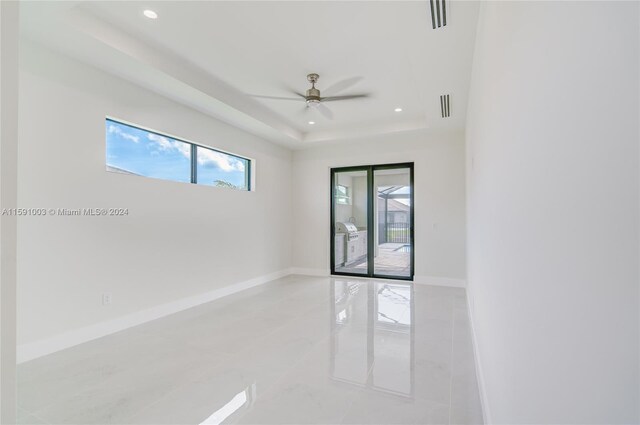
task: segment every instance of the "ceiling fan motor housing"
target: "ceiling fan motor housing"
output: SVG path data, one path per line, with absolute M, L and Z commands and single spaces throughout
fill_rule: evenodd
M 306 92 L 306 99 L 307 103 L 319 103 L 321 99 L 320 95 L 320 91 L 314 87 L 309 89 Z

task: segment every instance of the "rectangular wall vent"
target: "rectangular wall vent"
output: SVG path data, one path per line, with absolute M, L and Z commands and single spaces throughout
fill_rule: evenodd
M 441 113 L 443 118 L 450 117 L 450 97 L 447 93 L 447 95 L 440 95 Z
M 447 17 L 446 0 L 430 0 L 430 8 L 431 12 L 432 24 L 433 29 L 439 28 L 447 25 Z

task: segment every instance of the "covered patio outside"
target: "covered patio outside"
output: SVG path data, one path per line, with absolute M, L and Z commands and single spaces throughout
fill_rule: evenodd
M 381 275 L 407 277 L 411 276 L 411 250 L 410 217 L 411 212 L 410 203 L 410 187 L 403 185 L 396 185 L 392 186 L 378 186 L 377 191 L 377 202 L 376 219 L 377 225 L 374 230 L 375 252 L 375 273 Z M 367 272 L 368 263 L 366 257 L 359 261 L 340 268 L 341 272 L 364 274 Z

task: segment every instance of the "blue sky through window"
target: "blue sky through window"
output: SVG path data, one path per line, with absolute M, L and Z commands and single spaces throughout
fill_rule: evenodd
M 113 121 L 107 120 L 106 127 L 107 165 L 123 171 L 143 176 L 183 182 L 190 182 L 191 178 L 190 157 L 190 145 L 173 139 Z
M 106 152 L 107 166 L 119 171 L 155 178 L 184 182 L 191 182 L 191 144 L 131 126 L 107 119 L 106 124 Z M 246 176 L 249 165 L 249 160 L 213 150 L 197 146 L 197 179 L 199 184 L 233 187 L 248 190 Z
M 228 183 L 238 188 L 246 189 L 245 174 L 248 167 L 248 160 L 230 155 L 224 153 L 198 146 L 197 149 L 197 180 L 198 184 L 213 185 L 220 185 L 220 182 Z

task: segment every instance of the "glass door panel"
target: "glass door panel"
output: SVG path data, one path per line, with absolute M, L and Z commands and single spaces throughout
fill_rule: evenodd
M 404 168 L 390 168 L 374 169 L 374 192 L 376 199 L 374 213 L 375 217 L 374 242 L 374 274 L 384 277 L 411 277 L 413 243 L 412 232 L 412 197 L 411 170 L 408 166 Z
M 332 182 L 333 188 L 333 256 L 334 272 L 346 274 L 369 275 L 368 248 L 368 172 L 367 168 L 356 169 L 346 171 L 338 171 L 333 174 Z

